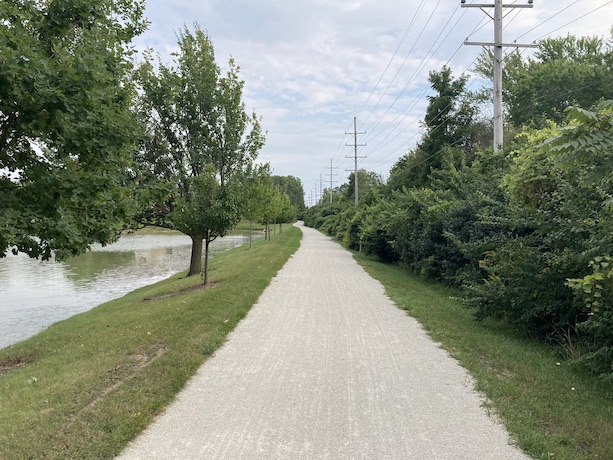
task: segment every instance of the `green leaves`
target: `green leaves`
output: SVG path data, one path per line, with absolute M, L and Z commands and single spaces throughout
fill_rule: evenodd
M 613 258 L 609 255 L 595 257 L 589 264 L 592 273 L 581 278 L 567 279 L 566 284 L 577 292 L 578 297 L 582 298 L 589 316 L 586 322 L 580 325 L 580 331 L 590 337 L 587 353 L 580 358 L 580 362 L 586 365 L 603 377 L 613 379 Z
M 584 276 L 583 278 L 567 279 L 567 286 L 583 291 L 585 304 L 591 315 L 596 315 L 601 313 L 603 302 L 603 296 L 612 294 L 613 282 L 613 270 L 610 265 L 613 261 L 613 257 L 606 255 L 597 257 L 588 264 L 592 270 L 592 274 Z M 606 300 L 609 304 L 609 308 L 613 308 L 613 299 L 607 298 Z
M 222 76 L 215 60 L 213 45 L 207 34 L 195 23 L 193 33 L 186 27 L 179 34 L 179 50 L 175 55 L 174 66 L 153 65 L 153 52 L 146 53 L 146 62 L 137 70 L 143 93 L 140 103 L 140 115 L 147 127 L 142 150 L 138 155 L 139 175 L 147 192 L 142 194 L 145 210 L 138 219 L 140 223 L 159 225 L 176 229 L 190 236 L 194 243 L 190 268 L 190 276 L 200 271 L 202 253 L 198 248 L 205 240 L 205 284 L 207 280 L 206 266 L 208 242 L 224 235 L 237 224 L 245 211 L 240 188 L 244 170 L 252 164 L 264 142 L 259 119 L 246 113 L 242 99 L 244 83 L 238 76 L 239 67 L 230 59 L 228 74 Z
M 510 120 L 515 127 L 527 126 L 543 128 L 549 120 L 561 124 L 565 118 L 565 110 L 572 105 L 589 108 L 603 98 L 609 98 L 613 90 L 613 84 L 610 78 L 613 52 L 604 45 L 600 37 L 580 37 L 568 36 L 546 39 L 539 42 L 539 49 L 533 58 L 522 60 L 516 52 L 506 59 L 505 80 L 505 97 Z M 575 113 L 583 123 L 589 120 L 589 113 L 581 114 L 579 110 Z M 481 65 L 478 70 L 487 73 L 488 69 Z
M 391 171 L 389 184 L 392 189 L 400 189 L 404 186 L 418 187 L 427 185 L 432 171 L 444 169 L 443 161 L 446 154 L 453 149 L 461 161 L 466 156 L 470 155 L 478 142 L 478 133 L 480 126 L 476 121 L 477 108 L 468 101 L 466 91 L 467 77 L 463 75 L 458 78 L 454 79 L 450 68 L 444 66 L 440 72 L 430 72 L 429 80 L 436 94 L 428 97 L 429 102 L 424 122 L 427 130 L 417 148 L 400 159 Z
M 188 192 L 178 197 L 170 217 L 176 229 L 186 234 L 203 239 L 211 239 L 225 235 L 227 231 L 236 225 L 241 217 L 240 203 L 236 191 L 231 187 L 221 187 L 217 179 L 215 170 L 213 165 L 207 165 L 201 175 L 190 177 L 186 182 Z
M 130 219 L 134 210 L 130 182 L 131 157 L 141 130 L 131 110 L 135 93 L 131 77 L 129 41 L 144 29 L 143 2 L 134 0 L 83 0 L 43 2 L 29 0 L 20 2 L 9 1 L 0 3 L 0 94 L 0 185 L 4 197 L 0 205 L 0 258 L 10 246 L 33 257 L 50 258 L 54 254 L 59 258 L 83 252 L 94 242 L 107 243 L 115 239 L 121 226 Z

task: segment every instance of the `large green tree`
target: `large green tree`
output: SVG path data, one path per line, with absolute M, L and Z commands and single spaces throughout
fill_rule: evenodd
M 392 190 L 413 186 L 418 187 L 426 185 L 432 171 L 441 169 L 446 149 L 455 149 L 459 156 L 464 156 L 472 153 L 475 147 L 475 143 L 478 138 L 479 126 L 476 122 L 476 107 L 466 98 L 466 88 L 467 76 L 461 76 L 455 79 L 450 68 L 445 66 L 440 72 L 432 71 L 429 75 L 429 81 L 435 94 L 428 97 L 429 102 L 424 121 L 425 133 L 422 140 L 415 150 L 402 157 L 392 169 L 390 173 L 389 185 Z
M 130 160 L 139 134 L 138 125 L 131 111 L 135 94 L 131 77 L 131 39 L 143 31 L 146 25 L 142 17 L 145 2 L 138 0 L 56 0 L 52 1 L 4 0 L 0 4 L 0 196 L 0 258 L 9 249 L 45 259 L 55 256 L 61 258 L 83 252 L 94 242 L 106 243 L 115 240 L 123 223 L 131 218 L 134 202 L 128 189 Z
M 193 33 L 185 27 L 178 35 L 179 48 L 172 66 L 153 61 L 152 53 L 148 53 L 140 71 L 143 92 L 142 113 L 148 124 L 148 134 L 139 157 L 141 179 L 147 191 L 144 195 L 148 202 L 139 222 L 179 230 L 191 237 L 192 247 L 189 275 L 199 274 L 202 269 L 202 249 L 205 244 L 205 284 L 209 243 L 235 226 L 242 214 L 239 183 L 265 141 L 257 116 L 247 114 L 242 99 L 244 82 L 238 78 L 239 69 L 233 60 L 229 61 L 227 74 L 223 75 L 215 61 L 213 45 L 208 35 L 196 23 Z
M 547 38 L 538 43 L 538 49 L 532 57 L 524 58 L 518 53 L 512 53 L 505 58 L 504 77 L 504 100 L 509 122 L 516 127 L 528 126 L 538 128 L 545 127 L 548 121 L 562 123 L 566 120 L 565 109 L 573 105 L 584 107 L 590 107 L 601 100 L 610 98 L 613 91 L 613 79 L 609 78 L 613 70 L 613 48 L 607 46 L 601 37 L 577 37 L 569 35 L 565 37 Z M 474 70 L 491 79 L 492 71 L 492 55 L 486 51 L 481 56 Z

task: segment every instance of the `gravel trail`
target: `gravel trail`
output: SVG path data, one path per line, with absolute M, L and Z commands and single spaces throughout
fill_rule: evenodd
M 520 460 L 529 458 L 510 443 L 506 431 L 488 415 L 465 370 L 425 334 L 417 322 L 395 306 L 386 296 L 381 285 L 367 274 L 341 246 L 313 229 L 301 227 L 304 234 L 300 248 L 277 275 L 247 316 L 231 334 L 225 345 L 201 367 L 172 405 L 118 457 L 123 460 L 180 459 L 289 459 L 311 459 Z

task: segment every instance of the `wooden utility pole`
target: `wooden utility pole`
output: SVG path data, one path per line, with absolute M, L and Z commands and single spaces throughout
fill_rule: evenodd
M 465 0 L 461 0 L 461 7 L 474 8 L 479 8 L 487 15 L 494 20 L 494 43 L 476 42 L 472 42 L 464 41 L 465 45 L 491 46 L 494 48 L 493 85 L 493 129 L 494 133 L 493 146 L 496 152 L 503 144 L 503 112 L 502 89 L 503 85 L 502 78 L 503 52 L 503 47 L 528 48 L 538 47 L 538 45 L 531 45 L 511 43 L 503 43 L 503 12 L 504 8 L 533 8 L 533 0 L 528 0 L 528 4 L 517 4 L 503 5 L 502 0 L 495 0 L 493 4 L 466 4 Z M 493 16 L 483 8 L 494 8 L 494 14 Z
M 346 146 L 354 146 L 354 157 L 346 156 L 346 158 L 354 158 L 354 179 L 355 201 L 355 206 L 358 207 L 358 167 L 358 158 L 367 158 L 364 156 L 358 157 L 358 146 L 366 146 L 366 144 L 358 144 L 357 139 L 358 134 L 365 134 L 365 132 L 357 132 L 357 119 L 358 118 L 354 117 L 354 129 L 353 133 L 344 133 L 347 134 L 353 134 L 354 138 L 354 144 L 346 144 Z
M 319 196 L 322 203 L 323 205 L 323 185 L 324 183 L 323 176 L 320 172 L 320 178 L 318 182 L 319 192 Z
M 330 182 L 329 203 L 332 204 L 333 200 L 332 195 L 333 197 L 333 185 L 335 181 L 333 180 L 336 175 L 337 177 L 337 174 L 333 171 L 339 168 L 337 167 L 333 167 L 333 161 L 331 158 L 330 163 L 330 167 L 325 168 L 330 170 L 330 172 L 325 174 L 330 177 Z

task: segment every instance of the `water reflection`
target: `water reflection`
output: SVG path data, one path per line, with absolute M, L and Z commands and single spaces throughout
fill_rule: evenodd
M 130 266 L 134 264 L 136 255 L 134 251 L 117 252 L 103 251 L 96 251 L 87 253 L 69 260 L 65 262 L 66 274 L 71 281 L 78 284 L 82 282 L 86 283 L 96 279 L 103 272 L 111 267 L 115 270 L 123 266 Z
M 92 251 L 62 263 L 49 261 L 45 262 L 31 259 L 24 255 L 8 256 L 0 260 L 0 349 L 34 334 L 53 323 L 90 309 L 99 304 L 121 296 L 135 289 L 158 281 L 188 268 L 191 246 L 191 240 L 185 235 L 172 233 L 125 235 L 117 242 L 106 247 L 94 246 Z M 249 238 L 243 235 L 232 235 L 214 241 L 210 248 L 214 254 L 244 244 Z

